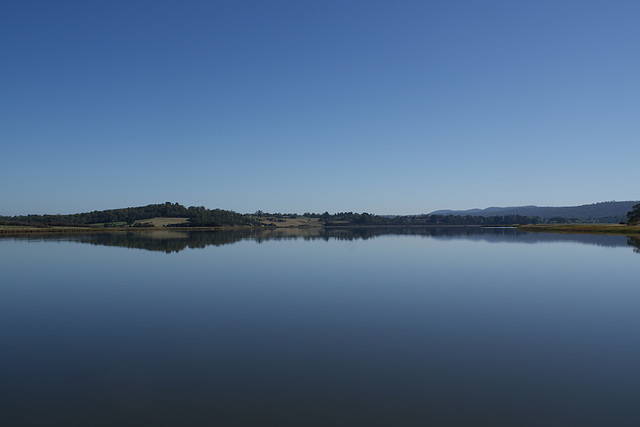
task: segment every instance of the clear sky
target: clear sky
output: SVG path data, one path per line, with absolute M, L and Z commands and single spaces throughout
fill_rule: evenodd
M 575 205 L 602 201 L 639 199 L 640 121 L 640 1 L 454 1 L 276 1 L 36 1 L 4 1 L 0 5 L 0 214 L 67 213 L 169 202 L 247 212 L 367 212 L 381 214 L 418 214 L 440 209 L 463 209 L 534 204 L 544 206 Z

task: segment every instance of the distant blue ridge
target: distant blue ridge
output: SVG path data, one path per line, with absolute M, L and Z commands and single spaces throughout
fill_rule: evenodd
M 626 214 L 631 210 L 634 205 L 640 203 L 640 201 L 609 201 L 577 206 L 559 207 L 541 207 L 532 205 L 511 207 L 490 207 L 483 209 L 478 208 L 466 210 L 438 210 L 430 213 L 429 215 L 461 215 L 482 216 L 484 217 L 493 216 L 516 215 L 536 217 L 537 216 L 546 219 L 557 217 L 576 219 L 580 219 L 615 218 L 626 218 Z

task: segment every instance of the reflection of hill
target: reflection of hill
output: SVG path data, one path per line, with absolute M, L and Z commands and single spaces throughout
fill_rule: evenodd
M 607 247 L 627 247 L 627 237 L 623 235 L 572 234 L 560 233 L 542 233 L 521 231 L 515 228 L 482 228 L 478 231 L 471 231 L 460 235 L 440 234 L 432 237 L 439 238 L 465 238 L 471 240 L 480 240 L 490 242 L 495 242 L 532 243 L 559 242 L 570 242 Z
M 247 240 L 252 240 L 258 243 L 271 240 L 365 240 L 387 235 L 402 235 L 449 240 L 460 239 L 502 243 L 525 243 L 570 242 L 608 247 L 623 247 L 632 246 L 636 252 L 640 253 L 640 237 L 576 234 L 532 233 L 517 230 L 513 228 L 452 227 L 430 227 L 428 228 L 386 228 L 332 229 L 315 228 L 309 229 L 252 229 L 209 231 L 160 231 L 114 232 L 106 233 L 32 236 L 28 235 L 8 237 L 4 239 L 21 240 L 61 240 L 105 246 L 114 246 L 163 252 L 167 253 L 178 252 L 187 248 L 204 248 L 211 245 L 220 246 Z

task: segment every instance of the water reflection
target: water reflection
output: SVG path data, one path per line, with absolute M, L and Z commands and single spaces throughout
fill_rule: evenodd
M 516 229 L 432 228 L 426 229 L 295 230 L 114 233 L 41 237 L 30 235 L 0 239 L 0 337 L 2 341 L 0 376 L 0 425 L 220 425 L 224 426 L 427 425 L 640 425 L 637 397 L 640 393 L 640 342 L 637 338 L 640 264 L 628 248 L 640 249 L 638 237 L 522 233 Z M 121 250 L 88 245 L 115 246 L 145 250 Z
M 629 237 L 627 243 L 628 245 L 633 247 L 634 252 L 639 253 L 640 253 L 640 238 L 636 237 Z
M 0 240 L 15 240 L 44 241 L 51 240 L 75 242 L 104 246 L 113 246 L 169 253 L 176 253 L 188 248 L 193 249 L 234 244 L 243 241 L 254 241 L 258 243 L 273 240 L 363 240 L 373 239 L 383 236 L 416 236 L 441 240 L 461 239 L 499 243 L 529 243 L 568 242 L 606 247 L 632 247 L 636 253 L 640 253 L 640 238 L 620 235 L 604 235 L 537 233 L 521 231 L 515 228 L 453 227 L 432 227 L 428 228 L 379 228 L 331 229 L 254 229 L 207 231 L 154 231 L 118 232 L 87 234 L 45 235 L 19 235 L 7 237 L 0 237 Z

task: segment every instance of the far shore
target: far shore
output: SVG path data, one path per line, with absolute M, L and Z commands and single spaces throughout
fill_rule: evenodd
M 0 235 L 33 234 L 93 233 L 136 232 L 171 231 L 210 231 L 260 229 L 286 229 L 290 230 L 297 229 L 320 228 L 409 228 L 462 227 L 454 225 L 402 226 L 369 226 L 339 225 L 325 226 L 316 223 L 312 225 L 284 226 L 264 226 L 260 227 L 244 226 L 202 227 L 95 227 L 67 227 L 63 226 L 41 227 L 19 226 L 0 226 Z M 582 234 L 636 235 L 640 233 L 640 225 L 630 226 L 622 224 L 538 224 L 536 225 L 513 225 L 513 227 L 523 231 L 536 232 Z M 484 227 L 478 225 L 473 227 Z

